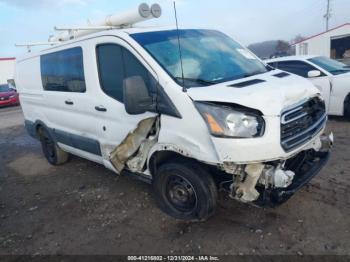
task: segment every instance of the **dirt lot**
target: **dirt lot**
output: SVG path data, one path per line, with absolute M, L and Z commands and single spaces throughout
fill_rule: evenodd
M 14 108 L 0 109 L 0 254 L 202 254 L 336 254 L 350 254 L 350 122 L 340 119 L 334 119 L 329 122 L 329 127 L 334 131 L 336 142 L 331 160 L 323 172 L 285 204 L 275 209 L 261 209 L 221 199 L 217 215 L 205 223 L 185 223 L 166 216 L 157 209 L 149 186 L 127 177 L 120 177 L 101 166 L 74 156 L 69 163 L 60 167 L 51 167 L 42 156 L 39 143 L 28 136 L 23 128 L 21 110 Z

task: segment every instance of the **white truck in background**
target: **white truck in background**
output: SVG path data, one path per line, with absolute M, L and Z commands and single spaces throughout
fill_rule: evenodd
M 79 35 L 65 35 L 54 38 L 55 45 L 39 52 L 33 52 L 18 58 L 16 68 L 16 84 L 19 91 L 27 129 L 30 134 L 41 141 L 44 154 L 51 164 L 58 165 L 67 162 L 70 153 L 101 164 L 119 174 L 133 175 L 152 184 L 158 205 L 166 213 L 176 218 L 188 220 L 205 220 L 215 212 L 218 189 L 226 190 L 232 198 L 242 202 L 263 206 L 275 206 L 284 202 L 321 170 L 328 160 L 332 137 L 323 135 L 327 120 L 324 100 L 317 89 L 306 79 L 277 70 L 272 70 L 246 49 L 223 33 L 214 30 L 131 27 L 126 24 L 128 16 L 124 16 L 124 24 L 119 28 L 105 28 L 119 25 L 107 23 L 91 29 L 94 33 Z M 141 20 L 147 17 L 147 7 L 142 5 L 138 11 Z

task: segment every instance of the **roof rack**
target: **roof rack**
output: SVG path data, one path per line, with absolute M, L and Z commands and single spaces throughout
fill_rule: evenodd
M 27 47 L 28 52 L 31 52 L 31 47 L 36 46 L 54 45 L 61 43 L 59 42 L 33 42 L 31 43 L 15 44 L 16 47 Z
M 90 24 L 86 26 L 66 27 L 54 27 L 55 31 L 63 31 L 55 36 L 50 36 L 48 42 L 29 43 L 21 44 L 17 44 L 14 46 L 20 47 L 24 46 L 28 48 L 28 52 L 31 52 L 31 47 L 35 46 L 50 45 L 56 45 L 62 42 L 78 38 L 83 36 L 101 31 L 108 30 L 126 28 L 131 27 L 135 24 L 147 20 L 160 17 L 162 13 L 162 10 L 159 4 L 154 4 L 150 6 L 145 3 L 141 3 L 137 9 L 133 9 L 123 13 L 106 16 L 104 19 L 93 24 Z

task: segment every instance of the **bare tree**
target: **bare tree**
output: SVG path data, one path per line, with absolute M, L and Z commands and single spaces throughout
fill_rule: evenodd
M 276 48 L 276 51 L 282 53 L 289 53 L 290 49 L 290 44 L 286 41 L 282 40 L 278 40 Z

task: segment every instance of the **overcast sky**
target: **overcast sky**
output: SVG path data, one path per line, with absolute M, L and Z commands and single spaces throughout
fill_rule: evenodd
M 325 23 L 323 16 L 326 10 L 326 0 L 211 0 L 177 0 L 179 24 L 185 26 L 218 29 L 228 34 L 244 44 L 248 44 L 268 40 L 282 39 L 289 40 L 298 34 L 309 36 L 324 31 Z M 13 44 L 18 43 L 38 41 L 47 41 L 49 35 L 55 34 L 53 26 L 74 26 L 86 24 L 87 19 L 94 20 L 116 12 L 135 7 L 141 2 L 152 3 L 156 1 L 120 0 L 0 0 L 0 57 L 16 56 L 26 51 L 22 48 L 15 48 Z M 331 0 L 332 12 L 331 27 L 350 22 L 350 0 Z M 145 24 L 154 25 L 174 25 L 174 18 L 171 0 L 158 0 L 163 9 L 163 17 L 157 20 L 149 21 Z

